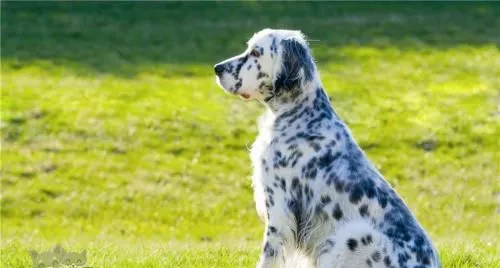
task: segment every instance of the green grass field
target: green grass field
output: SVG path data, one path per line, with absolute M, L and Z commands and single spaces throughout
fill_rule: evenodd
M 257 134 L 256 119 L 264 109 L 256 103 L 243 102 L 226 94 L 214 83 L 212 64 L 243 51 L 247 38 L 263 27 L 300 29 L 308 36 L 326 88 L 335 108 L 348 124 L 363 149 L 404 199 L 428 232 L 439 249 L 444 267 L 500 267 L 500 15 L 500 3 L 168 3 L 16 3 L 3 1 L 1 16 L 1 192 L 1 267 L 32 267 L 28 249 L 46 250 L 58 243 L 71 250 L 88 249 L 88 265 L 94 267 L 253 267 L 258 258 L 262 228 L 253 206 L 248 148 Z

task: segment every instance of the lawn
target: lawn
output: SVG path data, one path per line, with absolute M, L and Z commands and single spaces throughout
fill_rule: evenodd
M 29 249 L 46 250 L 58 243 L 71 250 L 87 249 L 89 267 L 253 267 L 258 258 L 262 228 L 253 206 L 248 148 L 257 134 L 256 119 L 265 110 L 257 103 L 243 101 L 225 94 L 214 82 L 212 64 L 243 51 L 247 38 L 263 27 L 300 29 L 307 35 L 325 86 L 336 110 L 348 124 L 363 149 L 400 194 L 429 233 L 439 250 L 444 267 L 500 267 L 500 9 L 500 3 L 490 2 L 474 3 L 220 3 L 134 3 L 2 2 L 1 13 L 1 220 L 1 267 L 31 267 Z

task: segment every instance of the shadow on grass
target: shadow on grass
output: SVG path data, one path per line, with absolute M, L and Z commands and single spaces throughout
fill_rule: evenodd
M 1 53 L 4 69 L 17 69 L 41 60 L 49 65 L 62 66 L 78 73 L 89 75 L 107 73 L 123 77 L 133 77 L 139 72 L 152 66 L 165 66 L 177 75 L 195 75 L 190 71 L 182 70 L 183 66 L 194 65 L 201 74 L 211 74 L 213 63 L 243 50 L 246 39 L 254 32 L 266 27 L 302 29 L 311 39 L 320 41 L 311 43 L 319 62 L 344 60 L 342 56 L 330 50 L 340 46 L 353 45 L 384 47 L 396 47 L 400 49 L 443 48 L 460 45 L 500 44 L 500 18 L 500 3 L 296 3 L 228 3 L 96 2 L 20 2 L 4 2 L 2 6 L 2 28 Z

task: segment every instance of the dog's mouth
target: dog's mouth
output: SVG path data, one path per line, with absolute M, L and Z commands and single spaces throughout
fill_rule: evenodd
M 250 95 L 245 93 L 234 93 L 240 96 L 242 98 L 246 100 L 250 99 Z
M 225 92 L 234 95 L 240 96 L 241 98 L 246 100 L 250 98 L 250 95 L 245 93 L 241 93 L 236 90 L 237 91 L 230 90 L 232 89 L 227 89 L 223 84 L 222 79 L 220 76 L 216 75 L 216 81 L 217 85 L 223 89 L 224 91 Z
M 224 91 L 224 92 L 229 94 L 238 96 L 243 100 L 249 100 L 251 99 L 251 95 L 247 93 L 243 93 L 238 91 L 239 90 L 234 91 L 225 87 L 223 82 L 223 78 L 221 76 L 217 75 L 216 74 L 216 79 L 215 79 L 218 86 L 222 88 Z

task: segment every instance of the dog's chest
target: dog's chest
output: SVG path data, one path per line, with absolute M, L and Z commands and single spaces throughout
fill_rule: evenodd
M 308 156 L 313 155 L 314 150 L 305 144 L 296 140 L 297 132 L 293 125 L 286 129 L 280 131 L 272 128 L 267 128 L 265 125 L 261 127 L 259 135 L 252 146 L 251 157 L 254 169 L 254 183 L 265 183 L 276 179 L 276 176 L 288 178 L 299 176 L 298 171 L 301 166 Z
M 325 119 L 315 128 L 306 128 L 307 123 L 314 119 L 306 117 L 298 117 L 294 120 L 282 120 L 280 124 L 275 124 L 275 119 L 272 114 L 267 114 L 260 119 L 259 126 L 259 134 L 252 147 L 251 154 L 251 158 L 254 169 L 254 183 L 260 182 L 264 183 L 268 180 L 274 180 L 277 176 L 291 180 L 292 178 L 297 177 L 301 178 L 308 177 L 314 177 L 321 174 L 312 171 L 322 162 L 330 161 L 338 152 L 342 146 L 339 137 L 339 131 L 334 130 L 334 122 Z M 325 156 L 323 161 L 319 161 L 321 156 Z
M 251 156 L 254 169 L 253 172 L 253 180 L 254 196 L 258 213 L 261 217 L 266 214 L 266 189 L 270 189 L 274 194 L 274 201 L 280 206 L 278 203 L 290 197 L 290 191 L 294 180 L 303 179 L 304 171 L 303 167 L 318 153 L 311 144 L 324 142 L 319 140 L 313 141 L 300 138 L 304 130 L 298 129 L 299 123 L 287 125 L 287 128 L 277 128 L 272 126 L 273 118 L 268 116 L 261 119 L 259 126 L 259 134 L 252 147 Z M 318 185 L 322 182 L 318 180 L 309 184 L 311 191 L 316 188 L 321 188 L 314 192 L 321 192 L 327 190 Z

